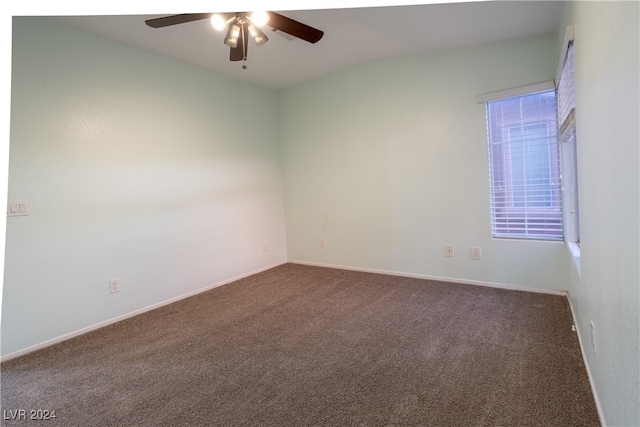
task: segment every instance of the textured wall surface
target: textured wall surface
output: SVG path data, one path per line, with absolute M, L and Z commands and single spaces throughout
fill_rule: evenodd
M 284 157 L 287 230 L 289 258 L 302 261 L 545 289 L 566 290 L 565 253 L 562 243 L 491 239 L 485 106 L 476 102 L 476 95 L 553 79 L 556 67 L 556 37 L 544 37 L 534 39 L 368 63 L 285 91 L 281 95 L 281 134 Z M 471 246 L 482 247 L 482 260 L 471 260 Z M 443 255 L 446 244 L 455 245 L 455 256 L 449 259 Z M 320 248 L 320 239 L 325 239 L 326 247 Z
M 7 354 L 286 260 L 282 180 L 277 144 L 276 94 L 75 30 L 41 18 L 14 18 L 9 198 L 29 200 L 30 216 L 8 218 L 2 320 L 2 353 Z M 109 294 L 109 279 L 121 279 L 121 293 Z
M 570 265 L 569 291 L 575 308 L 584 349 L 606 424 L 612 426 L 640 426 L 640 277 L 639 268 L 640 250 L 639 119 L 640 115 L 639 2 L 569 2 L 564 14 L 561 35 L 566 25 L 574 25 L 574 51 L 576 90 L 576 121 L 579 185 L 581 237 L 581 272 Z M 591 321 L 596 326 L 592 335 Z

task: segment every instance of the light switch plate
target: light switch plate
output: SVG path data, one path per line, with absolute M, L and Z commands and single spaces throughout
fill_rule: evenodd
M 9 200 L 7 204 L 7 216 L 29 216 L 29 204 L 28 200 Z

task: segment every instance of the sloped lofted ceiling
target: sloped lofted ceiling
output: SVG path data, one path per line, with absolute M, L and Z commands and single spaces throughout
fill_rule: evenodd
M 275 10 L 281 14 L 324 31 L 326 35 L 315 45 L 297 39 L 290 40 L 266 28 L 269 41 L 259 48 L 250 41 L 246 70 L 242 68 L 243 62 L 229 62 L 229 49 L 223 42 L 225 34 L 213 29 L 208 20 L 204 20 L 157 29 L 149 28 L 143 21 L 168 14 L 79 16 L 52 16 L 51 18 L 72 27 L 195 65 L 263 87 L 273 89 L 287 88 L 351 66 L 373 60 L 425 53 L 499 41 L 535 37 L 556 32 L 559 25 L 563 2 L 555 1 L 478 1 L 474 2 L 303 10 Z M 216 12 L 216 10 L 203 10 L 199 12 Z

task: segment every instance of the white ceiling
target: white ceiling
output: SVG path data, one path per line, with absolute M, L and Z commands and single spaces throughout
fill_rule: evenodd
M 166 15 L 57 16 L 51 18 L 72 27 L 195 65 L 267 88 L 280 89 L 296 85 L 347 67 L 373 60 L 411 55 L 505 40 L 533 37 L 557 32 L 563 1 L 482 1 L 475 2 L 397 6 L 285 11 L 278 10 L 279 13 L 324 31 L 326 35 L 315 45 L 296 39 L 290 41 L 276 33 L 266 31 L 270 41 L 258 48 L 251 42 L 248 50 L 247 69 L 242 69 L 242 62 L 229 62 L 229 48 L 223 44 L 224 34 L 214 30 L 207 19 L 158 29 L 148 28 L 144 20 Z M 215 12 L 215 10 L 204 10 L 200 12 Z

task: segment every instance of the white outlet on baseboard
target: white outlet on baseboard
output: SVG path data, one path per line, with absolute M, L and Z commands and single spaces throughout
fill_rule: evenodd
M 471 258 L 476 260 L 480 260 L 482 258 L 482 254 L 481 247 L 472 247 L 471 250 Z
M 111 294 L 120 292 L 120 279 L 113 279 L 109 281 L 110 288 L 110 292 Z

